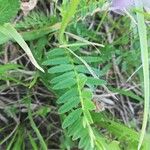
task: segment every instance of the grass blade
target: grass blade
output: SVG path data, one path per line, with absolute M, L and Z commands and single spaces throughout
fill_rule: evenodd
M 33 120 L 31 111 L 30 106 L 29 104 L 28 110 L 28 114 L 31 125 L 37 136 L 41 144 L 43 150 L 47 150 L 47 146 L 40 132 L 36 126 L 35 122 Z
M 34 138 L 29 134 L 31 133 L 28 134 L 30 142 L 32 146 L 33 150 L 37 150 L 38 149 L 38 145 L 37 147 L 35 140 L 34 142 Z
M 147 123 L 148 119 L 149 109 L 150 95 L 149 91 L 150 93 L 150 89 L 149 82 L 150 84 L 149 73 L 149 66 L 148 55 L 148 51 L 147 34 L 146 27 L 144 19 L 144 14 L 142 13 L 143 11 L 143 5 L 141 0 L 137 1 L 138 0 L 135 0 L 136 8 L 139 9 L 140 9 L 141 13 L 139 12 L 135 13 L 137 14 L 138 29 L 140 41 L 141 51 L 142 63 L 143 67 L 144 83 L 144 112 L 142 128 L 139 142 L 138 149 L 139 150 L 140 150 L 141 146 L 143 142 L 146 130 Z
M 33 65 L 37 68 L 43 72 L 45 71 L 39 66 L 32 53 L 30 49 L 22 37 L 11 24 L 8 23 L 3 26 L 0 26 L 0 32 L 9 37 L 12 39 L 13 39 L 18 43 L 28 56 L 30 59 Z
M 59 35 L 59 39 L 60 43 L 63 43 L 64 41 L 64 33 L 67 26 L 72 17 L 72 15 L 73 17 L 76 12 L 76 10 L 80 1 L 81 0 L 71 0 L 69 6 L 68 4 L 68 8 L 63 17 L 60 30 Z

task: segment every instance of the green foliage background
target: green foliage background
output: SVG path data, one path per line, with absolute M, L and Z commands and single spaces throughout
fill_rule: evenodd
M 11 40 L 15 46 L 19 49 L 16 43 L 18 43 L 28 55 L 30 60 L 39 70 L 35 70 L 32 65 L 25 65 L 27 60 L 21 59 L 16 64 L 9 62 L 0 64 L 0 89 L 6 91 L 10 87 L 16 86 L 17 90 L 23 89 L 24 93 L 17 101 L 11 100 L 12 102 L 7 104 L 1 111 L 11 125 L 0 125 L 0 149 L 4 149 L 8 150 L 12 149 L 16 150 L 28 149 L 41 150 L 52 149 L 56 146 L 49 141 L 49 135 L 54 133 L 54 128 L 60 129 L 58 139 L 51 139 L 56 140 L 57 148 L 66 149 L 103 150 L 121 150 L 125 149 L 130 150 L 136 150 L 139 144 L 140 132 L 136 131 L 139 127 L 133 117 L 129 119 L 128 124 L 130 128 L 122 123 L 124 121 L 117 113 L 114 117 L 108 109 L 98 113 L 95 112 L 98 106 L 94 102 L 94 95 L 99 96 L 98 91 L 103 91 L 102 95 L 105 94 L 110 94 L 110 100 L 113 99 L 113 102 L 116 107 L 123 106 L 129 106 L 125 104 L 121 105 L 119 100 L 123 99 L 126 104 L 126 100 L 137 105 L 143 103 L 144 96 L 142 83 L 143 81 L 143 74 L 141 68 L 136 74 L 129 83 L 131 86 L 140 84 L 137 94 L 135 90 L 129 90 L 125 87 L 119 85 L 124 83 L 130 76 L 141 64 L 140 57 L 141 57 L 139 40 L 137 28 L 130 28 L 131 21 L 127 16 L 122 17 L 109 12 L 107 9 L 99 10 L 106 5 L 107 1 L 65 0 L 62 2 L 51 1 L 53 8 L 47 15 L 43 10 L 35 9 L 22 19 L 18 21 L 15 25 L 12 23 L 20 8 L 20 1 L 16 0 L 0 0 L 0 40 L 1 48 L 0 55 L 2 60 L 5 54 L 3 50 L 6 43 Z M 35 96 L 38 91 L 33 91 L 37 88 L 41 88 L 49 91 L 54 97 L 50 101 L 48 96 L 48 103 L 44 97 L 39 98 Z M 149 133 L 147 133 L 142 144 L 141 150 L 149 150 Z M 58 118 L 59 126 L 48 120 L 48 115 L 54 115 L 54 118 Z M 46 128 L 44 130 L 39 124 L 47 119 Z M 120 107 L 127 113 L 129 109 Z M 121 74 L 117 74 L 115 66 Z M 49 0 L 44 3 L 49 4 Z M 44 69 L 45 72 L 38 71 Z M 11 129 L 10 134 L 8 133 L 9 129 Z M 149 26 L 146 31 L 149 32 Z M 146 54 L 144 58 L 148 58 Z M 113 93 L 117 93 L 114 97 Z M 115 108 L 115 113 L 118 111 Z M 43 6 L 39 5 L 39 8 Z M 17 116 L 23 116 L 23 118 Z

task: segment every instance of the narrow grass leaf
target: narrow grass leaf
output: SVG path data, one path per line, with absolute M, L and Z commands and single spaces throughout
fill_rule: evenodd
M 59 39 L 60 43 L 63 43 L 64 39 L 64 36 L 63 38 L 65 30 L 68 24 L 76 12 L 76 10 L 80 1 L 81 0 L 71 0 L 68 5 L 67 10 L 65 10 L 65 14 L 63 16 L 60 30 L 59 35 Z
M 38 148 L 37 144 L 36 143 L 34 138 L 29 134 L 28 134 L 30 142 L 32 146 L 33 150 L 37 150 Z
M 4 74 L 6 72 L 10 70 L 14 70 L 18 68 L 19 67 L 21 67 L 19 65 L 15 64 L 3 64 L 5 65 L 0 65 L 0 74 Z
M 143 98 L 142 98 L 131 91 L 127 91 L 126 89 L 118 89 L 110 87 L 109 88 L 112 92 L 116 92 L 123 95 L 127 96 L 137 101 L 138 101 L 142 102 L 143 100 Z
M 29 105 L 28 110 L 28 114 L 31 125 L 31 126 L 36 134 L 41 144 L 41 146 L 43 150 L 47 150 L 47 146 L 39 130 L 33 120 L 31 110 Z
M 13 136 L 6 149 L 7 150 L 11 150 L 12 146 L 13 145 L 16 138 L 16 136 L 18 132 L 16 131 Z
M 150 100 L 150 86 L 149 65 L 149 56 L 148 49 L 147 36 L 147 32 L 144 18 L 143 9 L 143 4 L 142 0 L 136 1 L 138 0 L 134 0 L 137 9 L 138 9 L 143 12 L 139 12 L 135 13 L 137 14 L 138 29 L 140 41 L 141 51 L 142 63 L 143 67 L 144 83 L 144 99 L 145 97 L 144 104 L 144 115 L 142 127 L 141 134 L 138 147 L 138 150 L 140 150 L 142 143 L 143 142 L 146 130 L 146 128 L 148 120 Z
M 20 128 L 18 129 L 18 133 L 16 137 L 16 141 L 14 142 L 13 149 L 20 150 L 18 149 L 22 149 L 24 137 L 23 134 L 23 130 L 24 129 Z
M 11 24 L 8 23 L 3 26 L 0 26 L 0 32 L 1 32 L 12 39 L 13 39 L 18 43 L 28 56 L 34 66 L 43 72 L 45 71 L 39 66 L 32 53 L 30 49 L 22 37 Z

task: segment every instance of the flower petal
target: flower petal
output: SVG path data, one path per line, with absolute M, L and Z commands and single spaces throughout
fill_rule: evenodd
M 134 6 L 134 0 L 112 0 L 111 10 L 118 13 L 122 13 L 126 10 L 128 10 Z
M 128 11 L 135 6 L 134 1 L 135 0 L 112 0 L 112 2 L 110 10 L 120 14 L 123 14 L 125 11 L 126 9 Z M 146 11 L 149 12 L 150 12 L 150 0 L 141 0 L 143 1 L 143 5 Z

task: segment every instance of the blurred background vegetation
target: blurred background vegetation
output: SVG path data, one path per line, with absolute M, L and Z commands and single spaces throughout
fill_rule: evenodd
M 0 32 L 0 149 L 5 150 L 39 150 L 70 149 L 127 150 L 136 150 L 138 145 L 139 138 L 143 117 L 143 79 L 139 39 L 136 26 L 129 16 L 122 16 L 114 13 L 108 10 L 108 2 L 104 1 L 84 0 L 80 0 L 76 12 L 71 14 L 71 10 L 76 9 L 69 6 L 69 0 L 48 0 L 28 1 L 22 0 L 20 3 L 21 7 L 13 0 L 5 3 L 0 1 L 0 8 L 7 7 L 6 12 L 0 12 L 6 17 L 7 13 L 12 15 L 6 20 L 0 17 L 1 24 L 6 22 L 10 21 L 18 32 L 27 43 L 39 65 L 45 70 L 45 74 L 35 68 L 26 54 L 16 42 L 9 37 Z M 62 95 L 71 89 L 75 89 L 76 83 L 82 94 L 83 98 L 91 99 L 88 104 L 68 104 L 67 100 L 62 101 Z M 80 118 L 78 118 L 72 122 L 65 119 L 67 115 L 84 107 L 88 106 L 86 112 L 81 112 L 81 118 L 89 120 L 84 124 L 87 129 L 82 136 L 80 123 L 73 128 L 74 122 L 78 122 Z M 143 143 L 142 150 L 149 150 L 149 134 L 147 133 Z M 73 90 L 68 95 L 68 102 L 73 97 L 78 97 Z M 148 33 L 150 29 L 149 24 L 149 15 L 145 14 Z M 66 21 L 65 30 L 65 34 L 61 26 L 62 21 Z M 93 139 L 96 146 L 92 147 L 90 143 Z M 92 138 L 89 132 L 93 133 L 96 140 Z M 70 18 L 66 15 L 69 9 Z M 73 98 L 71 103 L 76 102 Z M 148 34 L 148 45 L 150 38 Z M 67 128 L 71 123 L 72 127 Z M 74 74 L 77 76 L 74 80 Z M 76 118 L 68 118 L 72 120 Z M 148 126 L 147 130 L 150 130 Z

